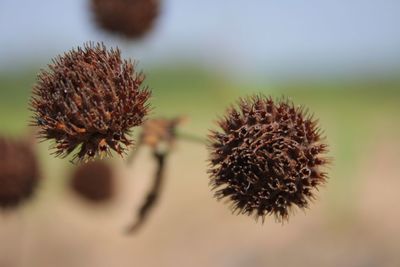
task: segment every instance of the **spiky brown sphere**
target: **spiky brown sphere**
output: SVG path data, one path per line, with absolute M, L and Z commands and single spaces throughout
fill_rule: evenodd
M 110 149 L 121 155 L 132 142 L 128 135 L 131 128 L 140 125 L 148 111 L 148 104 L 146 103 L 150 96 L 150 91 L 142 86 L 144 75 L 136 72 L 131 61 L 122 60 L 119 49 L 107 50 L 103 44 L 88 44 L 81 48 L 68 52 L 54 60 L 48 71 L 42 71 L 38 76 L 38 83 L 34 86 L 31 104 L 34 115 L 33 124 L 40 128 L 40 134 L 43 139 L 55 140 L 55 155 L 60 156 L 66 156 L 78 148 L 80 149 L 73 159 L 88 159 L 100 154 L 110 154 Z
M 34 190 L 35 190 L 39 180 L 39 173 L 38 162 L 31 146 L 27 143 L 6 139 L 0 137 L 0 208 L 8 208 L 15 207 L 23 201 L 29 199 L 33 194 Z
M 95 161 L 84 164 L 77 167 L 74 172 L 70 184 L 72 190 L 80 196 L 90 201 L 95 202 L 103 202 L 107 201 L 113 197 L 114 191 L 114 179 L 112 167 L 104 161 Z
M 99 27 L 104 29 L 104 30 L 122 35 L 128 38 L 140 38 L 151 29 L 159 13 L 160 4 L 158 0 L 91 0 L 91 7 L 94 18 Z
M 216 197 L 219 199 L 228 198 L 232 203 L 234 211 L 264 219 L 266 215 L 273 214 L 280 221 L 288 219 L 289 212 L 294 205 L 303 208 L 308 207 L 309 200 L 313 198 L 315 190 L 326 181 L 326 173 L 320 169 L 328 162 L 323 155 L 327 150 L 327 145 L 323 143 L 317 123 L 300 107 L 296 107 L 288 101 L 281 101 L 276 103 L 271 99 L 260 95 L 238 101 L 238 108 L 232 107 L 218 123 L 222 131 L 212 131 L 210 136 L 211 168 L 211 183 L 216 190 Z

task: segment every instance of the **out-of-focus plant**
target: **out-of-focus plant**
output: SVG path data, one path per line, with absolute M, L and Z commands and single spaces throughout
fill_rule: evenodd
M 40 180 L 40 173 L 38 160 L 33 146 L 25 140 L 15 140 L 8 138 L 0 137 L 0 208 L 7 209 L 15 208 L 20 204 L 32 198 Z
M 100 28 L 108 32 L 121 35 L 129 39 L 137 39 L 142 37 L 152 29 L 157 18 L 160 12 L 160 0 L 91 0 L 91 8 L 94 20 L 98 26 Z

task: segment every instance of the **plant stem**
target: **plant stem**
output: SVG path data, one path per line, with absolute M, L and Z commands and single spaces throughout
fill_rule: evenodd
M 147 195 L 145 200 L 138 212 L 138 218 L 135 223 L 134 223 L 127 229 L 127 233 L 130 234 L 136 232 L 143 224 L 146 220 L 150 211 L 154 207 L 158 200 L 161 190 L 164 178 L 165 161 L 166 159 L 167 153 L 158 153 L 156 152 L 153 154 L 157 162 L 157 170 L 155 174 L 154 181 L 150 191 Z

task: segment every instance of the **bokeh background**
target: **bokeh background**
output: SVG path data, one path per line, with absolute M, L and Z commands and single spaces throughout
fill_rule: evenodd
M 146 84 L 153 89 L 153 117 L 187 116 L 189 120 L 180 128 L 180 132 L 205 137 L 217 117 L 238 97 L 261 92 L 275 97 L 286 96 L 298 104 L 305 105 L 318 117 L 327 137 L 334 162 L 330 167 L 328 184 L 320 190 L 317 200 L 307 212 L 296 211 L 288 223 L 281 225 L 269 217 L 263 225 L 248 217 L 232 215 L 226 205 L 213 199 L 208 184 L 206 147 L 182 140 L 168 159 L 167 175 L 160 202 L 140 232 L 128 237 L 122 231 L 132 220 L 150 183 L 154 170 L 154 163 L 148 150 L 141 150 L 132 165 L 127 167 L 121 159 L 113 160 L 118 172 L 118 194 L 111 204 L 100 206 L 89 205 L 75 198 L 66 187 L 72 166 L 68 161 L 49 156 L 48 143 L 38 144 L 44 179 L 34 200 L 16 211 L 0 213 L 0 267 L 27 266 L 32 267 L 61 266 L 356 266 L 400 266 L 400 122 L 400 1 L 394 0 L 261 1 L 164 0 L 161 14 L 153 30 L 143 40 L 132 42 L 100 31 L 95 27 L 86 0 L 52 1 L 0 0 L 0 135 L 22 137 L 30 133 L 28 102 L 37 73 L 55 56 L 89 41 L 102 41 L 109 46 L 120 46 L 124 57 L 135 59 L 147 75 Z

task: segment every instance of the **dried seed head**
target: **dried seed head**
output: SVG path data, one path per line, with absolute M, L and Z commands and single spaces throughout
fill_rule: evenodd
M 287 220 L 290 209 L 294 206 L 301 208 L 306 208 L 317 187 L 326 181 L 326 173 L 321 170 L 327 163 L 327 159 L 323 156 L 327 151 L 327 145 L 323 143 L 317 123 L 302 108 L 296 107 L 288 101 L 282 101 L 275 103 L 272 99 L 261 96 L 254 96 L 250 98 L 240 100 L 238 108 L 232 107 L 218 123 L 222 131 L 212 131 L 210 137 L 211 167 L 210 171 L 212 184 L 218 199 L 227 198 L 232 202 L 234 211 L 264 219 L 266 215 L 273 214 L 280 221 Z
M 107 31 L 123 35 L 128 38 L 140 38 L 151 29 L 159 13 L 160 4 L 158 0 L 91 0 L 91 7 L 94 18 L 99 27 Z
M 171 119 L 160 118 L 150 119 L 145 122 L 142 127 L 142 131 L 140 137 L 141 143 L 145 144 L 155 149 L 162 143 L 166 143 L 168 147 L 173 146 L 176 138 L 176 128 L 184 119 L 180 117 L 175 118 Z
M 142 124 L 143 120 L 149 109 L 147 102 L 150 96 L 150 90 L 141 86 L 145 75 L 135 72 L 134 66 L 130 61 L 122 60 L 119 49 L 107 50 L 103 44 L 88 44 L 83 48 L 73 50 L 55 59 L 47 71 L 42 71 L 38 76 L 38 81 L 33 90 L 33 96 L 31 102 L 31 106 L 34 112 L 34 120 L 32 124 L 40 127 L 40 136 L 44 139 L 55 140 L 55 155 L 60 156 L 66 156 L 78 148 L 80 149 L 73 159 L 88 159 L 100 155 L 110 154 L 111 149 L 122 155 L 133 142 L 128 135 L 131 128 Z
M 70 185 L 73 191 L 80 196 L 85 199 L 94 202 L 104 202 L 109 200 L 113 197 L 114 191 L 114 179 L 112 167 L 104 161 L 93 161 L 85 164 L 79 165 L 74 172 L 71 181 Z
M 23 201 L 29 199 L 33 194 L 39 180 L 39 170 L 37 160 L 32 147 L 27 143 L 8 140 L 0 137 L 0 208 L 10 208 L 15 207 Z

